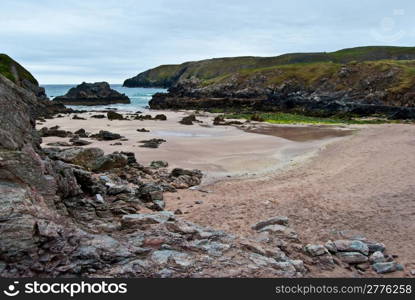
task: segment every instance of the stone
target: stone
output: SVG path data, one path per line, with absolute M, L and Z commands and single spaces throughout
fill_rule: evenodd
M 316 256 L 320 256 L 324 255 L 328 253 L 328 251 L 323 245 L 319 245 L 307 244 L 305 247 L 305 251 L 309 254 L 314 257 Z
M 76 165 L 82 166 L 88 169 L 92 167 L 96 160 L 104 156 L 103 150 L 96 148 L 85 148 L 76 147 L 72 148 L 60 150 L 50 148 L 52 149 L 45 149 L 45 152 L 53 159 L 57 159 L 69 163 Z
M 327 242 L 326 242 L 324 246 L 327 247 L 325 248 L 329 250 L 328 251 L 332 253 L 336 253 L 337 252 L 337 248 L 334 242 L 330 240 Z
M 404 269 L 402 265 L 395 262 L 379 262 L 374 264 L 373 263 L 372 267 L 375 272 L 379 274 L 391 273 L 392 272 L 399 271 L 403 271 L 403 269 Z
M 277 216 L 264 221 L 259 222 L 252 226 L 251 228 L 254 230 L 260 230 L 265 227 L 271 225 L 282 225 L 287 226 L 288 224 L 288 218 L 284 216 Z
M 98 194 L 95 195 L 96 199 L 96 202 L 103 204 L 105 203 L 104 198 L 103 199 L 102 195 Z
M 157 139 L 153 138 L 155 139 L 145 140 L 140 141 L 138 142 L 143 144 L 141 145 L 140 146 L 140 147 L 151 148 L 157 148 L 163 143 L 167 141 L 163 139 Z
M 117 168 L 122 168 L 128 165 L 128 159 L 125 155 L 117 153 L 113 153 L 113 154 L 106 155 L 101 157 L 98 157 L 95 161 L 91 162 L 91 167 L 89 168 L 93 171 L 97 172 L 101 172 L 111 170 Z
M 157 114 L 154 118 L 155 120 L 159 120 L 163 121 L 167 120 L 167 116 L 164 114 Z
M 132 214 L 124 215 L 121 220 L 121 225 L 125 228 L 130 228 L 138 226 L 164 223 L 168 221 L 176 219 L 175 218 L 173 213 L 164 211 L 165 212 L 161 212 L 149 214 Z
M 107 131 L 102 130 L 97 134 L 91 135 L 91 138 L 94 138 L 98 140 L 108 141 L 121 139 L 122 137 L 120 134 L 114 133 Z
M 263 232 L 265 231 L 270 232 L 273 236 L 285 238 L 293 240 L 297 240 L 298 238 L 298 236 L 296 232 L 290 228 L 287 227 L 283 225 L 279 225 L 277 224 L 275 225 L 270 225 L 266 226 L 259 230 L 259 232 Z
M 369 260 L 372 264 L 377 263 L 381 263 L 386 261 L 385 257 L 382 252 L 378 251 L 374 252 L 369 258 Z
M 54 97 L 54 101 L 68 105 L 107 105 L 111 104 L 120 103 L 129 104 L 130 100 L 125 94 L 121 94 L 115 90 L 111 89 L 109 84 L 106 82 L 86 83 L 85 82 L 71 89 L 63 96 Z
M 357 264 L 364 263 L 368 261 L 368 257 L 359 252 L 340 252 L 336 253 L 336 255 L 342 262 L 350 264 Z
M 124 193 L 130 194 L 134 192 L 132 190 L 129 186 L 123 185 L 112 185 L 108 188 L 107 193 L 109 195 L 118 195 Z
M 150 167 L 157 169 L 160 168 L 164 168 L 168 167 L 168 162 L 161 160 L 157 160 L 159 161 L 153 161 L 150 163 Z
M 107 114 L 107 118 L 112 121 L 113 120 L 124 120 L 124 119 L 123 115 L 118 113 L 114 111 L 108 111 Z
M 377 251 L 384 252 L 386 248 L 384 244 L 383 243 L 367 242 L 366 243 L 367 245 L 370 253 L 377 252 Z
M 75 114 L 72 119 L 75 120 L 86 120 L 86 118 L 80 117 L 79 116 Z
M 84 146 L 92 144 L 91 142 L 85 140 L 77 139 L 78 140 L 74 140 L 72 143 L 72 145 L 77 146 Z
M 337 251 L 344 252 L 359 252 L 365 255 L 369 255 L 369 249 L 367 245 L 363 242 L 358 240 L 337 240 L 333 242 L 336 247 Z
M 193 113 L 192 115 L 186 116 L 182 118 L 183 119 L 179 121 L 180 124 L 187 125 L 193 125 L 193 122 L 196 122 L 197 120 L 195 115 Z
M 81 129 L 78 130 L 73 133 L 75 134 L 82 138 L 87 138 L 88 136 L 87 132 L 86 131 L 86 130 L 81 128 Z
M 143 128 L 139 129 L 137 129 L 137 132 L 146 132 L 144 133 L 149 132 L 150 132 L 150 130 Z

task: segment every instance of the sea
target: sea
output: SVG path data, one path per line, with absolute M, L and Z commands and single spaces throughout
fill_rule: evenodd
M 166 89 L 156 88 L 130 88 L 124 87 L 120 84 L 110 84 L 111 88 L 119 92 L 127 95 L 131 99 L 131 104 L 114 104 L 110 105 L 90 106 L 66 106 L 78 110 L 98 110 L 110 107 L 122 111 L 129 111 L 133 112 L 142 110 L 148 107 L 148 103 L 151 99 L 152 95 L 159 92 L 166 92 Z M 47 95 L 51 100 L 58 96 L 65 95 L 69 89 L 76 86 L 78 84 L 41 84 L 42 87 L 44 87 Z

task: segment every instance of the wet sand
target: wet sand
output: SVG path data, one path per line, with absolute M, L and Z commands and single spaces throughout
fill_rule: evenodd
M 110 145 L 120 141 L 98 141 L 91 139 L 85 139 L 94 143 L 86 147 L 100 147 L 107 153 L 118 151 L 130 151 L 135 153 L 139 162 L 146 165 L 155 160 L 166 160 L 172 168 L 177 167 L 202 170 L 205 174 L 203 181 L 204 185 L 224 178 L 235 177 L 259 176 L 297 163 L 313 155 L 322 146 L 344 135 L 345 130 L 341 130 L 322 128 L 309 128 L 302 126 L 298 127 L 305 137 L 308 130 L 313 138 L 299 140 L 295 127 L 285 127 L 285 129 L 294 128 L 290 138 L 290 133 L 286 132 L 279 137 L 279 126 L 267 125 L 256 123 L 248 124 L 245 131 L 232 126 L 213 126 L 212 121 L 214 116 L 210 114 L 196 117 L 203 122 L 192 125 L 183 125 L 178 123 L 181 118 L 189 114 L 188 112 L 157 111 L 149 113 L 153 115 L 163 113 L 167 115 L 168 121 L 141 120 L 122 120 L 94 119 L 90 116 L 97 113 L 90 112 L 77 115 L 88 120 L 72 120 L 70 116 L 49 120 L 38 128 L 43 126 L 50 127 L 57 125 L 62 129 L 74 132 L 83 127 L 87 132 L 96 133 L 100 130 L 106 130 L 123 135 L 129 141 L 121 141 L 122 145 L 118 146 Z M 142 140 L 147 140 L 152 138 L 161 138 L 167 140 L 158 149 L 142 148 L 138 142 Z M 45 137 L 43 141 L 43 147 L 47 147 L 48 143 L 59 141 L 68 141 L 69 139 L 54 137 Z M 151 130 L 147 133 L 136 131 L 142 128 Z M 274 130 L 277 131 L 272 137 L 268 134 Z M 253 133 L 256 129 L 258 133 L 266 133 L 262 134 Z

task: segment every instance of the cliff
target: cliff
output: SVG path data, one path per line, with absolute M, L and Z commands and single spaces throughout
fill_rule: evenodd
M 286 54 L 274 57 L 239 57 L 217 58 L 185 63 L 177 65 L 163 65 L 143 72 L 132 78 L 125 80 L 124 86 L 129 87 L 158 87 L 169 88 L 182 81 L 194 78 L 201 80 L 209 80 L 222 77 L 236 72 L 276 66 L 303 63 L 308 63 L 329 62 L 341 64 L 345 64 L 354 61 L 359 62 L 366 61 L 389 60 L 408 60 L 415 59 L 415 47 L 368 46 L 370 47 L 362 47 L 346 49 L 328 53 L 324 52 L 318 53 L 298 53 Z
M 38 82 L 30 72 L 6 54 L 0 54 L 0 75 L 13 82 L 17 86 L 33 94 L 37 98 L 30 103 L 29 107 L 35 117 L 49 117 L 57 113 L 64 113 L 72 111 L 66 108 L 63 104 L 51 102 L 48 98 L 43 87 L 40 87 Z

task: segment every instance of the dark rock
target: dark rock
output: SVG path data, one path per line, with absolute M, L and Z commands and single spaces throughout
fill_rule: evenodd
M 121 139 L 122 137 L 120 134 L 114 133 L 107 131 L 102 130 L 97 134 L 92 135 L 89 137 L 99 140 L 108 141 Z
M 309 244 L 305 246 L 305 251 L 312 256 L 319 256 L 324 255 L 328 253 L 327 249 L 322 245 L 315 245 Z
M 183 119 L 178 122 L 184 125 L 193 125 L 193 122 L 196 122 L 197 120 L 195 115 L 193 114 L 188 116 L 181 118 Z
M 75 140 L 71 143 L 75 146 L 84 146 L 92 144 L 91 142 L 84 140 L 79 139 Z
M 339 252 L 335 254 L 342 262 L 350 264 L 357 264 L 364 263 L 368 261 L 368 257 L 364 255 L 359 252 Z
M 42 127 L 39 132 L 40 136 L 45 137 L 50 137 L 52 136 L 59 137 L 63 138 L 72 136 L 73 135 L 72 132 L 58 129 L 59 128 L 52 128 Z
M 264 221 L 262 221 L 252 226 L 251 228 L 255 230 L 259 230 L 267 226 L 271 225 L 275 225 L 275 224 L 287 226 L 288 224 L 288 218 L 284 216 L 278 216 Z
M 137 162 L 136 157 L 135 159 L 135 154 L 132 152 L 120 152 L 120 154 L 125 155 L 127 158 L 128 165 L 136 164 Z
M 98 157 L 95 161 L 91 162 L 91 170 L 96 172 L 100 172 L 110 170 L 117 168 L 122 168 L 128 165 L 128 159 L 125 155 L 117 153 L 113 153 L 113 154 L 106 155 L 104 156 Z
M 167 120 L 167 116 L 163 114 L 157 114 L 154 118 L 155 120 L 159 120 L 163 121 Z
M 86 129 L 82 129 L 82 128 L 78 130 L 73 133 L 79 136 L 79 137 L 86 138 L 88 137 L 88 135 L 85 130 Z
M 164 168 L 168 167 L 168 162 L 160 160 L 158 161 L 153 161 L 150 163 L 150 167 L 157 169 L 160 168 Z
M 124 119 L 123 115 L 118 113 L 114 111 L 109 111 L 107 114 L 107 118 L 110 120 L 124 120 Z
M 358 240 L 335 240 L 334 243 L 336 247 L 337 251 L 344 252 L 359 252 L 367 256 L 369 253 L 369 249 L 367 245 L 363 242 Z
M 369 258 L 369 261 L 372 263 L 381 263 L 386 261 L 385 257 L 382 252 L 378 251 L 374 252 Z
M 102 114 L 98 114 L 96 115 L 92 115 L 91 118 L 102 119 L 106 118 L 106 116 Z
M 142 129 L 137 129 L 138 132 L 149 132 L 151 131 L 144 128 L 140 128 Z
M 392 272 L 399 271 L 403 271 L 403 266 L 395 262 L 380 262 L 372 265 L 373 270 L 377 273 L 380 274 L 390 273 Z
M 130 100 L 125 94 L 121 94 L 118 92 L 110 88 L 109 84 L 105 82 L 89 83 L 85 83 L 85 82 L 69 90 L 66 95 L 54 98 L 54 100 L 67 105 L 105 105 L 118 103 L 122 103 L 129 104 Z
M 72 147 L 73 145 L 67 142 L 63 141 L 59 141 L 57 142 L 52 142 L 47 144 L 48 146 L 57 147 Z
M 86 118 L 80 117 L 78 115 L 74 115 L 72 119 L 75 120 L 86 120 Z
M 157 148 L 163 143 L 167 141 L 163 139 L 152 139 L 148 140 L 145 140 L 138 142 L 144 144 L 139 147 L 153 148 Z

